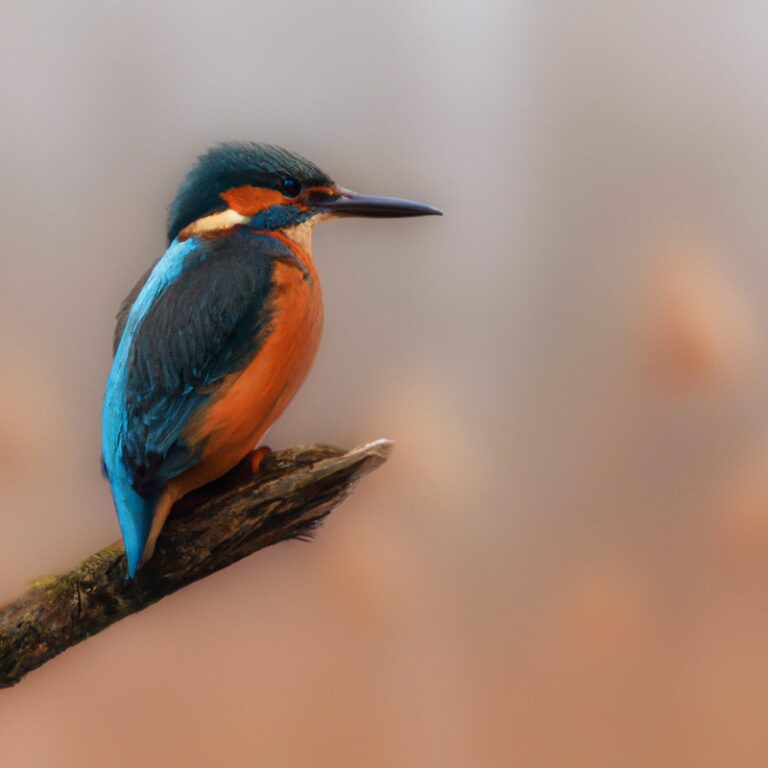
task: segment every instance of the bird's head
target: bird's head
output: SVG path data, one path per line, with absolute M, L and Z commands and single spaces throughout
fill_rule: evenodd
M 169 241 L 194 235 L 212 235 L 237 225 L 247 225 L 260 230 L 283 230 L 335 216 L 400 217 L 442 214 L 439 210 L 418 202 L 394 198 L 359 195 L 339 186 L 325 173 L 305 158 L 274 145 L 250 142 L 219 144 L 200 157 L 185 178 L 170 208 L 168 231 Z

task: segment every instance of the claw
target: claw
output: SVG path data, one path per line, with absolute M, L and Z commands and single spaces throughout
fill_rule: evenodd
M 250 460 L 250 464 L 251 472 L 255 474 L 259 471 L 261 465 L 264 459 L 272 450 L 267 446 L 260 446 L 260 447 L 252 451 L 247 458 Z

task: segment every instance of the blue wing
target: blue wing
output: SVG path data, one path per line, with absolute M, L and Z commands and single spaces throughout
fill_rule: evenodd
M 132 574 L 140 558 L 150 530 L 156 500 L 167 482 L 195 464 L 203 445 L 188 445 L 182 436 L 186 423 L 206 402 L 224 377 L 243 368 L 255 356 L 270 326 L 269 301 L 273 261 L 291 256 L 287 248 L 273 238 L 238 229 L 228 235 L 206 241 L 193 238 L 180 243 L 175 241 L 138 288 L 125 300 L 127 305 L 105 397 L 103 421 L 103 459 L 111 485 Z

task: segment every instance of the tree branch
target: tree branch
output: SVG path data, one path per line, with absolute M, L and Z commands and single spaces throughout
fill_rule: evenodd
M 267 455 L 257 473 L 239 481 L 236 474 L 205 489 L 204 493 L 183 500 L 185 509 L 175 509 L 157 543 L 155 555 L 132 582 L 125 579 L 125 558 L 122 544 L 118 541 L 87 558 L 68 574 L 37 579 L 14 602 L 0 609 L 0 687 L 12 687 L 26 674 L 77 643 L 191 583 L 225 567 L 262 548 L 286 539 L 306 538 L 325 516 L 349 495 L 359 478 L 381 465 L 388 458 L 392 443 L 381 439 L 348 452 L 329 446 L 319 445 L 296 448 Z

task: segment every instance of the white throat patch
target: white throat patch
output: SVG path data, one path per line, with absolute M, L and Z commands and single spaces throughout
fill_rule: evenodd
M 283 230 L 283 234 L 307 253 L 311 253 L 311 244 L 313 227 L 318 217 L 313 217 L 295 226 Z

